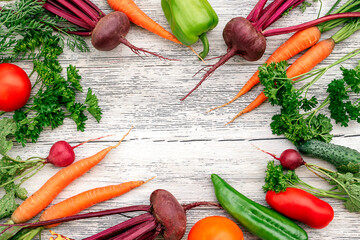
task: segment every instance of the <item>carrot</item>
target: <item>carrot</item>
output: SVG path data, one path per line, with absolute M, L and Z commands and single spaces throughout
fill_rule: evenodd
M 287 60 L 296 55 L 302 51 L 312 46 L 320 40 L 321 32 L 317 26 L 313 27 L 309 28 L 297 32 L 292 36 L 284 43 L 269 57 L 265 63 L 269 64 L 273 62 L 277 63 L 281 61 Z M 256 71 L 254 75 L 250 78 L 233 99 L 226 103 L 220 106 L 211 109 L 209 112 L 226 106 L 230 104 L 236 100 L 241 96 L 246 93 L 259 83 L 260 83 L 258 75 L 260 71 Z
M 287 78 L 294 78 L 293 80 L 298 79 L 293 77 L 295 77 L 308 72 L 318 64 L 328 57 L 332 52 L 335 46 L 335 42 L 333 38 L 329 38 L 318 43 L 311 48 L 304 54 L 293 63 L 287 70 Z M 227 124 L 234 122 L 240 116 L 251 111 L 262 104 L 267 98 L 263 92 L 261 92 L 256 99 L 252 102 L 244 109 L 240 112 L 229 122 Z
M 182 44 L 175 36 L 166 30 L 161 26 L 153 20 L 141 10 L 139 8 L 135 3 L 133 0 L 108 0 L 107 2 L 112 9 L 116 11 L 120 11 L 126 14 L 130 21 L 137 25 L 154 33 L 164 38 L 179 44 Z
M 100 162 L 111 150 L 119 146 L 122 141 L 129 133 L 132 128 L 131 128 L 116 145 L 108 147 L 99 152 L 92 156 L 78 161 L 59 171 L 53 176 L 37 191 L 23 202 L 12 214 L 11 218 L 14 223 L 22 223 L 28 221 L 39 213 L 50 204 L 57 195 L 67 186 L 76 179 L 83 175 L 85 173 Z
M 116 185 L 111 185 L 97 188 L 86 191 L 69 198 L 54 205 L 53 205 L 42 213 L 40 217 L 40 221 L 45 221 L 74 215 L 85 209 L 86 209 L 96 204 L 110 199 L 124 194 L 135 188 L 136 188 L 144 184 L 153 179 L 153 178 L 146 181 L 131 181 L 123 183 Z M 56 226 L 60 224 L 52 224 L 54 225 L 45 226 L 48 228 Z

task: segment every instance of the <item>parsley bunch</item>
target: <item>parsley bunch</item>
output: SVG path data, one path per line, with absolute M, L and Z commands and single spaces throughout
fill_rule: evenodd
M 327 182 L 334 187 L 328 190 L 317 188 L 306 183 L 297 176 L 294 170 L 286 170 L 280 165 L 275 165 L 273 161 L 269 161 L 267 167 L 265 181 L 263 188 L 265 192 L 271 190 L 277 192 L 285 191 L 287 187 L 294 187 L 302 189 L 309 192 L 318 197 L 328 197 L 343 200 L 345 208 L 352 212 L 360 212 L 360 174 L 346 173 L 341 173 L 323 168 L 312 164 L 304 164 L 307 168 L 318 176 L 327 181 Z
M 357 50 L 326 67 L 311 71 L 295 78 L 289 79 L 286 74 L 286 69 L 288 65 L 285 61 L 277 63 L 266 64 L 259 68 L 259 74 L 260 82 L 265 86 L 264 93 L 268 98 L 271 104 L 280 106 L 280 113 L 273 116 L 272 121 L 270 125 L 273 133 L 277 135 L 283 135 L 296 145 L 300 142 L 315 139 L 329 143 L 333 136 L 331 132 L 333 128 L 330 118 L 324 114 L 318 112 L 326 106 L 329 106 L 330 113 L 330 117 L 343 126 L 347 126 L 350 120 L 355 120 L 360 123 L 360 99 L 357 94 L 360 92 L 360 65 L 353 69 L 340 68 L 343 74 L 343 78 L 333 80 L 328 86 L 328 97 L 320 104 L 316 96 L 308 96 L 309 88 L 325 74 L 328 69 L 360 53 L 360 50 Z M 311 78 L 311 81 L 298 88 L 294 87 L 295 82 L 306 80 Z M 350 98 L 357 98 L 351 102 Z M 295 81 L 293 79 L 301 79 Z
M 0 21 L 0 52 L 1 62 L 12 62 L 27 59 L 32 60 L 34 67 L 30 76 L 36 75 L 36 80 L 31 89 L 39 89 L 34 93 L 26 106 L 14 112 L 13 118 L 16 122 L 17 129 L 14 135 L 17 141 L 24 146 L 29 141 L 36 142 L 39 137 L 41 132 L 46 128 L 53 129 L 63 124 L 64 120 L 68 118 L 72 119 L 76 124 L 78 130 L 84 131 L 85 127 L 85 123 L 88 118 L 86 112 L 93 116 L 99 123 L 102 113 L 98 105 L 98 100 L 89 87 L 86 98 L 82 103 L 75 100 L 77 93 L 81 93 L 83 90 L 80 83 L 81 77 L 76 67 L 71 65 L 66 68 L 66 78 L 63 74 L 63 69 L 58 60 L 59 55 L 64 51 L 65 41 L 67 46 L 73 51 L 78 50 L 84 52 L 88 51 L 88 47 L 82 37 L 68 34 L 68 32 L 76 31 L 76 28 L 64 27 L 58 27 L 66 21 L 46 11 L 42 6 L 45 3 L 41 1 L 25 0 L 18 0 L 13 3 L 5 5 L 1 10 Z

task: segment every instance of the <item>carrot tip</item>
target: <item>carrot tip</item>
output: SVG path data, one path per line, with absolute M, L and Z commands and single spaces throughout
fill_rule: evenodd
M 131 127 L 128 131 L 120 140 L 116 145 L 112 146 L 112 148 L 114 148 L 118 147 L 125 138 L 130 132 L 134 127 L 135 126 L 131 126 Z
M 153 177 L 145 181 L 144 184 L 145 184 L 152 180 L 156 178 L 156 176 Z

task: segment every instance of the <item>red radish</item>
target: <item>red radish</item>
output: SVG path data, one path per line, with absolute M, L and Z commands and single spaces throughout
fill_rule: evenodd
M 11 179 L 10 179 L 5 183 L 0 186 L 3 187 L 14 182 L 14 181 L 19 180 L 22 182 L 28 179 L 42 168 L 45 164 L 50 163 L 58 167 L 65 167 L 70 165 L 75 161 L 75 156 L 74 149 L 88 142 L 98 140 L 112 135 L 103 136 L 98 138 L 88 140 L 77 145 L 72 146 L 65 141 L 59 141 L 53 144 L 49 152 L 48 157 L 44 158 L 35 156 L 34 157 L 30 157 L 26 160 L 18 162 L 16 159 L 12 160 L 15 162 L 21 163 L 21 171 L 18 171 L 16 175 Z
M 288 149 L 282 152 L 282 153 L 279 158 L 275 155 L 258 148 L 261 151 L 268 154 L 274 158 L 274 159 L 279 160 L 282 166 L 286 169 L 290 170 L 294 170 L 299 167 L 303 165 L 306 165 L 306 163 L 298 151 L 293 149 Z
M 137 56 L 141 52 L 159 57 L 160 58 L 170 60 L 167 58 L 163 57 L 158 54 L 134 46 L 128 42 L 125 38 L 130 28 L 130 22 L 127 16 L 121 12 L 113 12 L 107 15 L 106 15 L 94 4 L 89 0 L 75 0 L 71 1 L 65 0 L 60 0 L 56 1 L 52 0 L 47 0 L 43 6 L 45 9 L 67 20 L 85 30 L 82 31 L 77 31 L 69 32 L 70 34 L 74 34 L 82 36 L 91 36 L 91 42 L 97 50 L 108 51 L 113 49 L 122 43 L 131 49 Z
M 74 149 L 88 142 L 98 140 L 108 136 L 105 136 L 94 139 L 91 139 L 81 143 L 75 146 L 71 146 L 68 142 L 64 141 L 59 141 L 53 144 L 46 159 L 45 163 L 50 163 L 58 167 L 65 167 L 73 163 L 75 159 L 75 154 L 73 149 Z
M 180 100 L 183 101 L 194 91 L 218 68 L 225 63 L 231 58 L 238 55 L 249 61 L 258 61 L 263 55 L 266 48 L 266 42 L 265 37 L 289 33 L 305 29 L 319 24 L 328 21 L 340 18 L 360 17 L 360 13 L 356 12 L 333 14 L 302 24 L 290 27 L 278 29 L 265 30 L 282 16 L 285 11 L 292 9 L 305 1 L 303 0 L 274 0 L 266 7 L 265 7 L 267 0 L 259 0 L 259 1 L 247 18 L 239 17 L 234 18 L 229 21 L 224 28 L 223 33 L 223 37 L 227 47 L 227 53 L 221 57 L 219 61 L 210 67 L 196 86 Z
M 33 228 L 81 219 L 111 215 L 139 211 L 144 213 L 112 227 L 94 235 L 83 239 L 84 240 L 116 239 L 123 240 L 154 240 L 159 234 L 163 235 L 165 240 L 181 240 L 185 234 L 186 228 L 186 211 L 201 205 L 220 207 L 219 203 L 209 202 L 196 202 L 182 206 L 175 197 L 169 192 L 162 189 L 158 189 L 153 192 L 150 197 L 150 205 L 140 205 L 87 213 L 81 214 L 50 220 L 30 223 L 12 224 L 0 224 L 0 226 L 5 227 L 1 233 L 0 231 L 0 240 L 3 235 L 12 236 L 22 229 L 27 228 Z

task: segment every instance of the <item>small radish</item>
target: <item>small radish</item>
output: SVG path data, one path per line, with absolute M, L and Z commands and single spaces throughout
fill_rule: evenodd
M 16 181 L 17 180 L 23 182 L 28 179 L 42 168 L 45 164 L 50 163 L 58 167 L 64 167 L 68 166 L 74 162 L 75 156 L 74 149 L 88 142 L 98 140 L 112 135 L 103 136 L 98 138 L 88 140 L 77 145 L 72 146 L 65 141 L 59 141 L 53 144 L 49 152 L 48 157 L 45 158 L 36 156 L 27 158 L 26 160 L 20 160 L 12 158 L 9 156 L 6 157 L 12 162 L 8 163 L 15 169 L 18 169 L 16 173 L 13 177 L 8 179 L 8 181 L 0 186 L 3 187 Z
M 68 142 L 64 141 L 59 141 L 53 144 L 46 159 L 45 163 L 50 163 L 58 167 L 65 167 L 73 163 L 75 159 L 75 154 L 73 149 L 74 149 L 88 142 L 98 140 L 108 136 L 105 136 L 94 139 L 91 139 L 81 143 L 75 146 L 71 146 Z
M 275 155 L 258 148 L 261 151 L 268 154 L 274 158 L 274 159 L 279 160 L 282 166 L 286 169 L 290 170 L 294 170 L 299 167 L 303 165 L 306 165 L 306 163 L 301 156 L 299 152 L 293 149 L 288 149 L 282 152 L 282 153 L 279 158 Z

